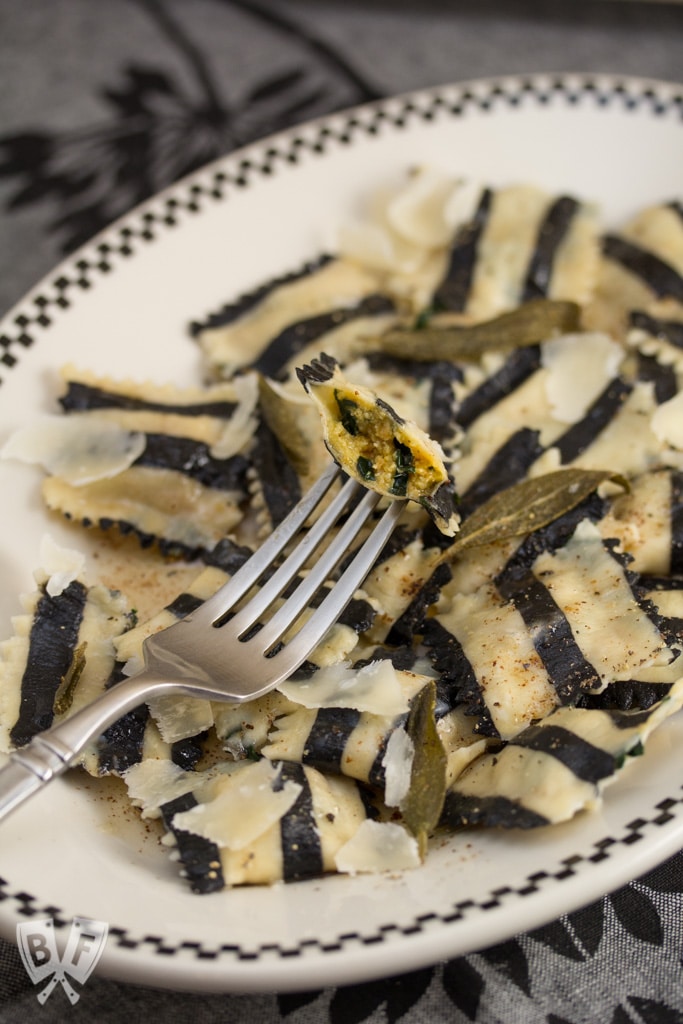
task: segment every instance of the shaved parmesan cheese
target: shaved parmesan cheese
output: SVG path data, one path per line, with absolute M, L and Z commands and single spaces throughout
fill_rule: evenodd
M 257 374 L 244 374 L 239 380 L 239 386 L 241 398 L 235 411 L 216 442 L 211 447 L 210 452 L 213 457 L 219 459 L 227 459 L 246 449 L 253 438 L 257 423 L 258 381 Z
M 408 183 L 387 205 L 386 216 L 390 225 L 400 236 L 417 245 L 426 248 L 434 248 L 447 245 L 452 235 L 453 228 L 446 216 L 447 210 L 453 217 L 458 207 L 450 208 L 450 201 L 457 188 L 456 182 L 433 168 L 422 167 L 409 178 Z
M 401 685 L 395 669 L 389 660 L 379 660 L 357 670 L 351 668 L 348 663 L 333 665 L 319 670 L 311 679 L 300 681 L 289 680 L 279 686 L 279 690 L 289 699 L 307 708 L 342 707 L 384 715 L 398 715 L 406 712 L 409 707 L 408 699 Z
M 623 349 L 606 334 L 596 332 L 570 334 L 548 340 L 542 345 L 542 365 L 548 372 L 546 380 L 546 393 L 555 418 L 564 423 L 576 423 L 583 417 L 591 404 L 615 375 L 623 357 Z
M 347 224 L 340 230 L 340 249 L 347 256 L 360 262 L 373 270 L 382 271 L 400 270 L 408 274 L 416 270 L 420 262 L 420 254 L 405 244 L 401 245 L 400 240 L 394 238 L 388 231 L 377 225 L 367 224 Z
M 188 810 L 175 815 L 173 819 L 173 827 L 194 833 L 230 850 L 243 849 L 273 826 L 293 805 L 302 789 L 299 784 L 288 781 L 279 789 L 272 788 L 278 783 L 280 771 L 279 767 L 264 759 L 258 762 L 240 766 L 240 770 L 217 780 L 212 798 Z
M 88 414 L 87 418 L 44 415 L 16 431 L 8 440 L 0 453 L 0 457 L 15 459 L 31 464 L 41 464 L 45 470 L 75 486 L 84 485 L 97 480 L 113 477 L 132 466 L 144 450 L 146 442 L 144 434 L 127 430 L 103 418 Z
M 386 804 L 391 807 L 400 807 L 410 788 L 411 774 L 415 750 L 413 741 L 404 728 L 399 728 L 394 730 L 389 738 L 381 764 L 385 771 L 385 784 L 384 799 Z
M 370 268 L 384 272 L 415 273 L 425 262 L 430 254 L 448 244 L 458 223 L 470 216 L 476 202 L 472 189 L 432 168 L 419 168 L 398 188 L 386 190 L 376 196 L 371 215 L 359 223 L 345 223 L 339 232 L 339 245 L 342 252 Z
M 40 549 L 40 563 L 48 578 L 45 589 L 49 596 L 55 597 L 62 593 L 71 583 L 80 576 L 85 567 L 85 555 L 75 550 L 65 548 L 57 544 L 51 536 L 46 534 L 42 539 Z
M 417 841 L 400 825 L 389 822 L 381 823 L 367 818 L 360 826 L 352 838 L 339 849 L 335 858 L 335 865 L 339 872 L 353 874 L 364 872 L 372 872 L 411 869 L 419 866 L 420 860 Z
M 482 196 L 482 185 L 470 180 L 462 180 L 457 182 L 447 198 L 443 208 L 443 217 L 450 228 L 451 234 L 463 225 L 471 221 L 475 215 Z
M 124 777 L 132 803 L 142 808 L 142 817 L 153 817 L 158 815 L 158 810 L 161 805 L 189 792 L 197 787 L 199 780 L 197 773 L 186 771 L 170 760 L 148 758 L 130 767 Z
M 201 733 L 211 728 L 213 724 L 213 714 L 211 704 L 208 700 L 194 697 L 185 697 L 175 693 L 151 698 L 148 701 L 150 712 L 156 723 L 163 739 L 169 744 Z
M 676 396 L 658 406 L 651 417 L 651 428 L 656 437 L 662 442 L 683 450 L 683 391 L 679 391 Z

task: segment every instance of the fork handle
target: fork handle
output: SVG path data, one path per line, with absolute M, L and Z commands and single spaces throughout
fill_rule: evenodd
M 0 818 L 4 817 L 24 802 L 46 783 L 42 777 L 21 761 L 12 756 L 9 762 L 0 772 Z
M 99 735 L 112 723 L 155 693 L 164 692 L 169 686 L 168 680 L 145 672 L 125 680 L 108 690 L 96 700 L 57 725 L 33 737 L 28 744 L 12 753 L 7 764 L 0 771 L 0 821 L 68 768 L 76 759 L 91 739 Z
M 6 766 L 0 770 L 0 820 L 31 797 L 35 793 L 68 767 L 68 762 L 62 761 L 56 753 L 46 744 L 41 748 L 33 739 L 27 747 L 18 752 L 12 754 Z

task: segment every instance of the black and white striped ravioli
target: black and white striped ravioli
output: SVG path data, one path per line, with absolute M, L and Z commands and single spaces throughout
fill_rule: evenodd
M 683 654 L 683 228 L 680 200 L 668 197 L 623 225 L 605 227 L 591 202 L 525 185 L 482 188 L 423 169 L 378 204 L 375 221 L 340 231 L 340 251 L 265 283 L 191 327 L 210 383 L 184 389 L 102 376 L 66 369 L 59 415 L 30 433 L 5 447 L 5 455 L 43 462 L 45 504 L 79 528 L 96 526 L 114 564 L 139 540 L 172 591 L 137 622 L 133 612 L 146 581 L 131 579 L 131 566 L 107 585 L 45 566 L 0 661 L 0 736 L 4 750 L 16 746 L 136 668 L 144 638 L 193 611 L 238 568 L 329 462 L 317 413 L 299 383 L 321 369 L 428 435 L 444 454 L 461 531 L 446 537 L 421 505 L 407 502 L 399 526 L 344 615 L 298 672 L 277 690 L 245 706 L 167 698 L 136 709 L 109 729 L 82 759 L 90 773 L 121 775 L 142 814 L 161 819 L 165 842 L 194 892 L 315 877 L 324 873 L 406 869 L 419 863 L 425 832 L 473 826 L 527 829 L 561 821 L 597 806 L 606 785 L 641 754 L 651 731 L 680 707 Z M 405 497 L 416 482 L 415 467 L 403 461 L 400 468 Z M 190 574 L 174 589 L 168 558 Z M 434 798 L 422 817 L 414 799 L 428 792 Z M 343 418 L 347 393 L 338 392 L 335 408 Z
M 147 817 L 162 816 L 169 841 L 193 890 L 203 893 L 219 890 L 225 885 L 258 884 L 306 879 L 335 870 L 337 857 L 366 821 L 377 822 L 379 835 L 383 835 L 378 812 L 368 793 L 351 780 L 325 775 L 310 767 L 263 760 L 259 762 L 237 762 L 203 772 L 184 772 L 168 761 L 145 761 L 127 773 L 126 780 L 131 797 Z M 394 825 L 384 823 L 392 839 Z
M 500 750 L 484 753 L 467 767 L 447 791 L 441 822 L 448 827 L 479 826 L 530 828 L 566 821 L 582 810 L 596 808 L 603 790 L 627 760 L 642 755 L 647 736 L 662 720 L 679 710 L 683 701 L 683 686 L 680 679 L 663 699 L 646 711 L 623 711 L 608 709 L 559 708 L 536 724 L 530 725 Z
M 39 573 L 36 590 L 23 598 L 24 613 L 14 619 L 15 634 L 2 645 L 2 687 L 0 691 L 0 749 L 6 751 L 24 746 L 36 735 L 91 701 L 116 682 L 121 667 L 116 658 L 115 640 L 131 626 L 135 619 L 124 596 L 101 585 L 88 585 L 76 567 L 60 580 L 53 574 Z M 97 750 L 91 746 L 80 759 L 89 771 L 97 773 Z

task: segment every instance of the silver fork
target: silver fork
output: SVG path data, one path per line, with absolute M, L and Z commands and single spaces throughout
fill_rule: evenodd
M 296 546 L 254 595 L 232 613 L 300 530 L 341 473 L 333 463 L 271 535 L 225 585 L 188 616 L 143 641 L 144 668 L 105 692 L 100 698 L 50 729 L 35 736 L 27 745 L 12 753 L 6 766 L 0 770 L 0 820 L 73 763 L 91 739 L 98 736 L 117 719 L 151 697 L 174 693 L 220 701 L 243 702 L 267 693 L 295 671 L 311 653 L 338 618 L 370 570 L 402 512 L 402 501 L 392 502 L 322 602 L 302 624 L 297 623 L 320 587 L 327 581 L 380 500 L 376 493 L 366 490 L 361 500 L 353 504 L 363 485 L 350 479 L 340 488 Z M 269 619 L 264 618 L 328 536 L 331 528 L 351 507 L 351 511 L 317 561 Z

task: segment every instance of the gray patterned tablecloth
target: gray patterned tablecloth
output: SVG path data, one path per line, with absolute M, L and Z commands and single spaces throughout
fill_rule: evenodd
M 683 49 L 683 5 L 616 0 L 474 0 L 464 3 L 406 0 L 264 2 L 233 0 L 0 0 L 0 311 L 4 312 L 64 255 L 141 200 L 207 160 L 268 133 L 319 114 L 397 92 L 474 77 L 538 71 L 601 71 L 680 81 Z M 683 855 L 678 855 L 645 877 L 582 910 L 488 950 L 397 977 L 337 989 L 281 995 L 210 995 L 173 993 L 91 977 L 77 1006 L 71 1009 L 60 990 L 42 1007 L 14 946 L 0 941 L 0 1021 L 81 1019 L 114 1022 L 144 1019 L 306 1024 L 399 1021 L 470 1021 L 511 1024 L 650 1024 L 683 1021 Z

